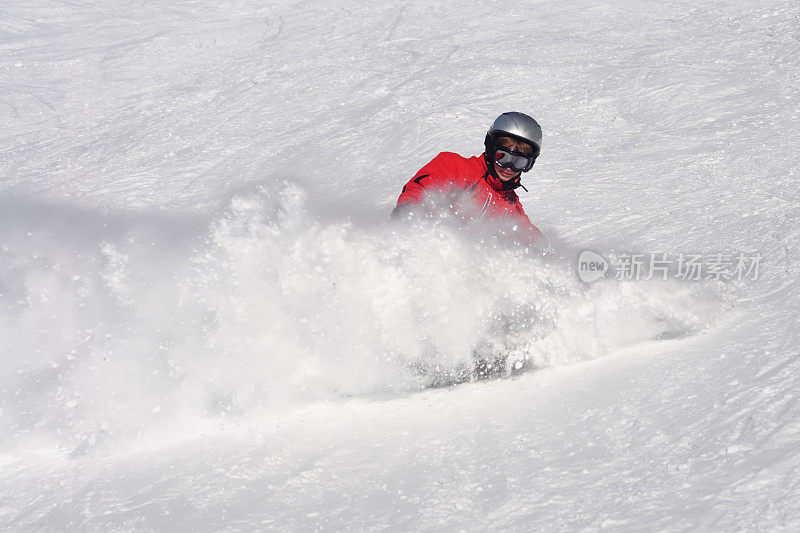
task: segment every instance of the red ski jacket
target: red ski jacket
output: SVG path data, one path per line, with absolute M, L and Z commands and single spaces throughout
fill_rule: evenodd
M 401 213 L 404 207 L 422 203 L 428 192 L 434 192 L 445 198 L 452 212 L 461 219 L 469 221 L 484 219 L 511 221 L 523 240 L 530 240 L 542 234 L 530 221 L 524 211 L 517 195 L 513 190 L 503 190 L 501 180 L 488 172 L 486 161 L 482 155 L 466 158 L 452 152 L 442 152 L 426 165 L 404 186 L 393 214 Z

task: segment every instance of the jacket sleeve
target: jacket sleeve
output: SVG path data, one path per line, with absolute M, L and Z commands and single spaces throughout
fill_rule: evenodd
M 542 236 L 541 231 L 532 223 L 519 202 L 517 202 L 516 205 L 518 213 L 518 219 L 520 223 L 519 231 L 521 240 L 525 242 L 531 242 L 536 240 Z
M 423 167 L 405 184 L 399 197 L 396 206 L 392 212 L 392 216 L 396 217 L 401 215 L 413 206 L 422 203 L 427 192 L 447 193 L 452 186 L 451 176 L 453 172 L 448 172 L 448 165 L 447 153 L 441 153 Z

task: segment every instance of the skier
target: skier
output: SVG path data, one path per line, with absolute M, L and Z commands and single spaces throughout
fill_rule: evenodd
M 509 227 L 524 241 L 531 241 L 542 234 L 530 221 L 523 209 L 515 190 L 521 186 L 521 173 L 531 170 L 541 150 L 542 132 L 540 126 L 533 118 L 518 112 L 502 113 L 488 130 L 484 142 L 485 150 L 482 156 L 465 157 L 451 152 L 442 152 L 426 165 L 405 185 L 392 213 L 393 218 L 411 218 L 418 210 L 415 206 L 426 204 L 432 193 L 440 198 L 458 218 L 467 221 L 486 219 L 510 222 Z

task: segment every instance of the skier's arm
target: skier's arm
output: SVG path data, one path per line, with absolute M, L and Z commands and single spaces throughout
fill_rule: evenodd
M 446 191 L 449 180 L 444 177 L 441 166 L 442 153 L 440 154 L 419 170 L 404 186 L 397 202 L 397 205 L 392 212 L 392 218 L 404 217 L 414 206 L 422 203 L 428 191 L 433 191 L 442 192 Z
M 533 242 L 542 236 L 541 231 L 532 223 L 519 202 L 516 203 L 518 214 L 519 226 L 517 230 L 520 234 L 522 242 Z

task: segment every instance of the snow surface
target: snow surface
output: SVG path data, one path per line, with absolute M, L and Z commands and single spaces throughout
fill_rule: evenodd
M 378 2 L 202 1 L 4 1 L 0 11 L 0 364 L 0 530 L 521 530 L 800 531 L 800 287 L 798 283 L 800 133 L 800 5 L 791 1 L 535 1 L 518 3 Z M 507 109 L 528 112 L 544 125 L 544 149 L 521 194 L 527 212 L 549 238 L 540 247 L 520 248 L 479 230 L 392 224 L 387 218 L 403 183 L 440 150 L 478 154 L 488 123 Z M 761 253 L 759 280 L 578 281 L 575 259 L 584 248 L 600 252 Z M 507 378 L 444 386 L 477 348 L 536 369 Z

